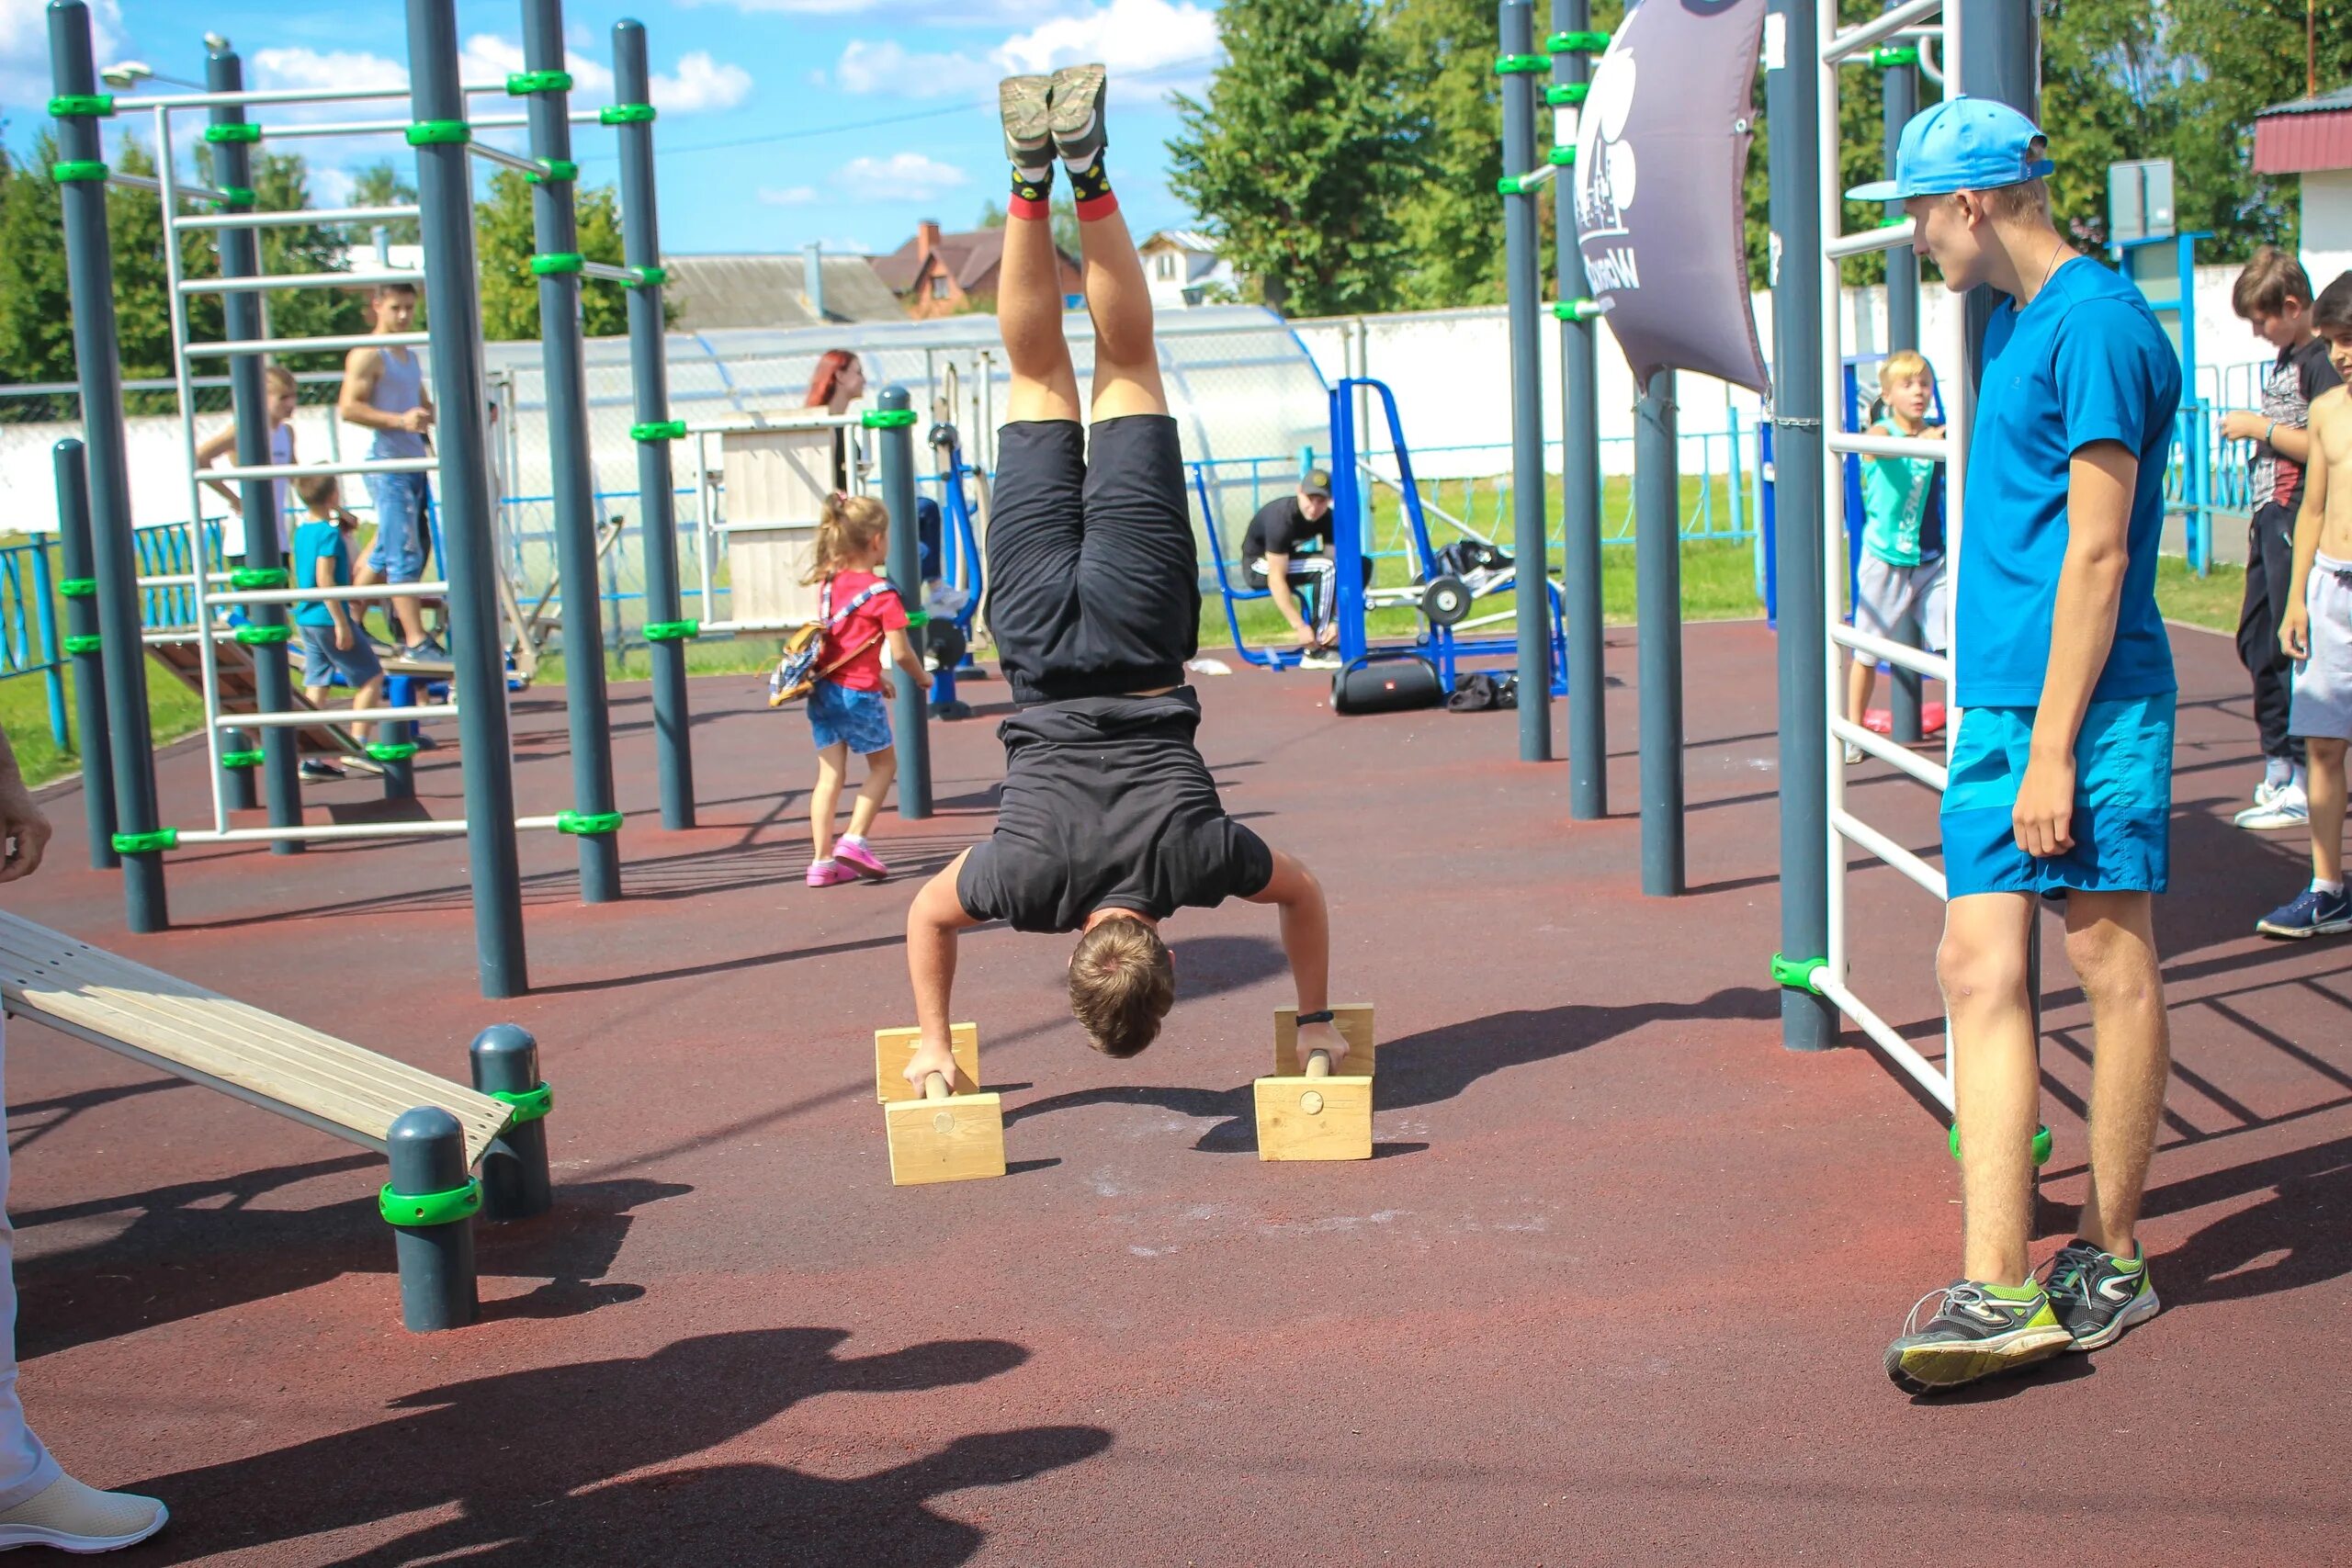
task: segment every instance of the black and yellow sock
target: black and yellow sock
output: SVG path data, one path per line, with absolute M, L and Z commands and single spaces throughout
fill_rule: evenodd
M 1026 170 L 1017 166 L 1012 168 L 1012 184 L 1008 209 L 1009 215 L 1015 218 L 1043 220 L 1050 217 L 1050 195 L 1053 182 L 1054 167 L 1052 160 L 1048 157 L 1041 168 Z
M 1102 151 L 1098 150 L 1084 167 L 1066 160 L 1078 216 L 1082 222 L 1105 217 L 1117 210 L 1117 200 L 1111 189 Z

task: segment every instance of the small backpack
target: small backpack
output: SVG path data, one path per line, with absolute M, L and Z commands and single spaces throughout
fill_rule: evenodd
M 838 613 L 831 609 L 832 578 L 828 576 L 821 590 L 819 618 L 794 628 L 786 637 L 770 682 L 768 703 L 771 709 L 807 696 L 818 682 L 846 665 L 881 639 L 883 634 L 878 632 L 820 669 L 817 662 L 826 637 L 870 600 L 882 593 L 896 592 L 893 583 L 880 578 L 857 592 Z

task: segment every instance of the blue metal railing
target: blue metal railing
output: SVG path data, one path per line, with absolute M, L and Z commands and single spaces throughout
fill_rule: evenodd
M 43 537 L 0 548 L 0 679 L 39 674 L 44 676 L 51 737 L 61 751 L 73 749 L 66 712 L 62 658 L 56 613 L 53 538 Z

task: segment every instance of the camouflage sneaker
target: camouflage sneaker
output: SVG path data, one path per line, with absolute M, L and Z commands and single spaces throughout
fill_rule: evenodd
M 1104 120 L 1106 102 L 1106 68 L 1099 62 L 1062 67 L 1051 78 L 1051 133 L 1056 153 L 1067 164 L 1081 168 L 1092 163 L 1108 143 Z
M 1007 158 L 1014 168 L 1030 171 L 1050 168 L 1054 157 L 1049 125 L 1052 78 L 1043 75 L 1014 75 L 1000 82 L 1000 105 Z

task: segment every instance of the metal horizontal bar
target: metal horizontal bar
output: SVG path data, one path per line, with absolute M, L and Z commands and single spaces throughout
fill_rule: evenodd
M 807 412 L 766 416 L 754 414 L 749 421 L 741 420 L 720 423 L 688 423 L 685 433 L 690 435 L 763 432 L 782 432 L 860 427 L 863 416 L 854 413 L 836 415 L 829 412 Z
M 426 346 L 430 341 L 429 334 L 423 332 L 407 333 L 334 334 L 312 337 L 269 338 L 188 344 L 183 352 L 189 357 L 332 351 L 366 347 Z
M 760 633 L 784 631 L 803 623 L 781 619 L 756 619 L 751 620 L 709 621 L 700 623 L 699 632 L 705 636 L 724 634 Z
M 216 729 L 292 728 L 449 717 L 458 714 L 456 704 L 370 707 L 356 715 L 350 710 L 296 710 L 284 712 L 221 714 L 216 716 L 213 726 Z
M 474 155 L 492 163 L 527 174 L 542 173 L 542 165 L 537 161 L 482 141 L 469 142 L 469 151 Z
M 205 593 L 207 605 L 239 604 L 280 604 L 312 602 L 375 600 L 389 597 L 430 597 L 445 595 L 450 591 L 444 581 L 395 583 L 261 590 L 236 590 Z
M 273 123 L 264 127 L 264 139 L 271 141 L 300 139 L 314 139 L 352 136 L 403 134 L 412 121 L 405 119 L 377 119 L 335 121 Z
M 1839 431 L 1826 431 L 1824 437 L 1825 444 L 1830 451 L 1869 457 L 1924 458 L 1937 462 L 1948 461 L 1951 444 L 1943 437 L 1880 436 Z
M 632 286 L 639 281 L 637 274 L 629 268 L 592 261 L 585 261 L 581 270 L 584 276 Z
M 379 823 L 336 823 L 290 827 L 218 829 L 178 829 L 178 839 L 182 843 L 256 842 L 288 840 L 314 841 L 465 835 L 470 829 L 464 819 L 425 819 Z M 553 829 L 557 825 L 557 817 L 517 817 L 514 825 L 519 829 Z
M 1948 787 L 1949 769 L 1866 728 L 1832 715 L 1827 725 L 1834 739 L 1850 743 L 1939 793 Z
M 1834 36 L 1823 51 L 1823 62 L 1833 64 L 1873 49 L 1894 36 L 1941 15 L 1946 0 L 1910 0 L 1862 24 Z
M 721 523 L 711 525 L 709 530 L 713 535 L 725 536 L 739 534 L 763 534 L 794 530 L 808 530 L 819 526 L 816 519 L 806 522 L 784 522 L 769 521 L 737 523 Z
M 1831 626 L 1830 636 L 1838 644 L 1950 685 L 1951 680 L 1951 665 L 1949 657 L 1913 648 L 1840 624 Z
M 1931 893 L 1939 900 L 1948 900 L 1946 876 L 1902 845 L 1842 808 L 1833 808 L 1830 814 L 1831 826 L 1850 841 L 1876 856 Z
M 182 295 L 265 291 L 287 288 L 361 288 L 405 282 L 422 288 L 426 276 L 421 270 L 389 270 L 360 275 L 348 272 L 298 273 L 244 277 L 207 277 L 184 279 L 179 287 Z
M 265 465 L 209 468 L 197 470 L 197 478 L 202 480 L 262 480 L 376 473 L 437 473 L 438 458 L 431 457 L 410 458 L 356 459 L 322 464 Z
M 227 229 L 301 226 L 334 226 L 378 223 L 421 217 L 421 209 L 413 204 L 394 204 L 382 206 L 264 212 L 230 212 L 174 217 L 173 225 L 180 229 L 214 228 Z
M 1515 183 L 1521 195 L 1532 192 L 1547 181 L 1557 172 L 1558 165 L 1545 164 L 1526 174 L 1516 176 Z
M 348 102 L 379 102 L 406 100 L 412 96 L 410 86 L 372 88 L 289 88 L 129 96 L 119 99 L 122 107 L 144 108 L 163 107 L 174 111 L 206 107 Z M 464 85 L 460 91 L 469 96 L 506 96 L 504 82 Z
M 1867 1005 L 1860 1001 L 1848 987 L 1823 970 L 1815 972 L 1815 984 L 1822 995 L 1856 1023 L 1905 1072 L 1950 1112 L 1953 1108 L 1951 1079 Z
M 162 183 L 158 177 L 109 171 L 107 180 L 108 185 L 162 194 Z M 226 193 L 210 187 L 190 183 L 178 183 L 174 186 L 175 196 L 188 199 L 227 203 L 231 199 Z
M 1905 218 L 1878 228 L 1838 236 L 1827 242 L 1824 248 L 1825 257 L 1835 260 L 1887 250 L 1913 243 L 1916 238 L 1916 225 L 1913 220 Z

